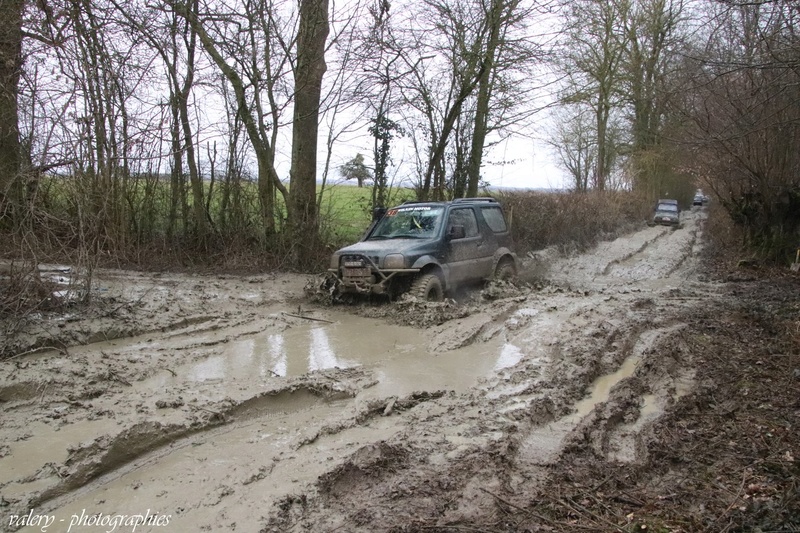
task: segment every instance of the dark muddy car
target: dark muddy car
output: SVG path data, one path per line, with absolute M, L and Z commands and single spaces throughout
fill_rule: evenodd
M 422 202 L 406 203 L 379 213 L 362 241 L 339 250 L 333 254 L 329 271 L 337 279 L 337 293 L 386 294 L 392 297 L 408 292 L 421 299 L 431 301 L 441 300 L 445 292 L 459 285 L 492 278 L 508 279 L 516 274 L 516 261 L 510 231 L 499 203 L 491 198 L 457 199 L 451 202 Z
M 679 227 L 680 223 L 680 212 L 678 206 L 672 203 L 659 203 L 654 212 L 652 224 L 655 225 L 666 225 L 675 227 Z

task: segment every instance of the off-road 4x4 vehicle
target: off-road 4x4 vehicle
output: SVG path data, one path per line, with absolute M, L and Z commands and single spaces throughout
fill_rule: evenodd
M 516 260 L 509 228 L 500 204 L 492 198 L 470 198 L 444 202 L 408 202 L 390 209 L 375 209 L 372 223 L 360 242 L 339 250 L 332 255 L 329 272 L 336 278 L 337 293 L 386 294 L 393 298 L 407 292 L 425 301 L 440 301 L 445 292 L 459 285 L 492 278 L 507 279 L 516 275 Z

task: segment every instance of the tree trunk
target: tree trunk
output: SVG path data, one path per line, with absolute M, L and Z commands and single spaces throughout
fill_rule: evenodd
M 500 45 L 500 32 L 502 21 L 503 0 L 494 0 L 488 16 L 489 29 L 482 69 L 478 81 L 478 89 L 474 127 L 467 171 L 468 179 L 466 197 L 477 197 L 480 178 L 480 170 L 487 131 L 495 57 L 497 50 Z
M 329 29 L 327 0 L 300 0 L 299 27 L 297 42 L 297 60 L 294 72 L 295 86 L 292 150 L 289 193 L 290 199 L 289 211 L 290 231 L 296 261 L 301 264 L 310 258 L 317 239 L 318 227 L 316 204 L 316 176 L 318 124 L 322 79 L 326 69 L 324 54 L 326 41 Z
M 176 89 L 176 98 L 179 111 L 183 135 L 183 140 L 192 194 L 192 215 L 197 243 L 202 250 L 208 245 L 209 227 L 207 215 L 205 208 L 204 188 L 198 167 L 194 146 L 194 141 L 189 114 L 188 100 L 193 87 L 195 50 L 196 44 L 196 32 L 190 24 L 191 32 L 188 39 L 186 52 L 187 70 L 182 87 L 178 87 L 177 68 L 176 64 L 170 65 L 173 69 L 172 75 Z M 197 2 L 192 2 L 192 9 L 197 10 Z
M 177 96 L 173 93 L 170 98 L 172 123 L 170 125 L 171 142 L 173 163 L 172 166 L 170 184 L 170 205 L 167 228 L 167 237 L 171 244 L 177 231 L 178 211 L 178 207 L 183 198 L 184 192 L 183 179 L 183 169 L 180 145 L 179 114 L 177 106 Z
M 597 154 L 596 169 L 594 179 L 594 188 L 600 191 L 605 190 L 606 181 L 607 135 L 608 110 L 606 105 L 599 104 L 596 113 L 597 143 Z
M 427 200 L 431 182 L 433 180 L 434 201 L 443 199 L 444 172 L 443 159 L 449 138 L 455 127 L 456 121 L 460 113 L 464 102 L 472 93 L 485 69 L 483 64 L 477 71 L 474 77 L 462 86 L 453 104 L 443 122 L 441 132 L 437 140 L 431 142 L 431 154 L 425 175 L 423 192 L 424 196 L 422 200 Z
M 17 210 L 14 205 L 21 206 L 22 194 L 19 177 L 21 166 L 21 152 L 18 121 L 18 85 L 22 63 L 21 52 L 22 34 L 21 30 L 22 20 L 23 0 L 3 0 L 0 12 L 0 212 L 12 213 L 12 218 Z M 13 209 L 8 212 L 3 206 L 8 201 Z M 0 224 L 5 225 L 5 220 Z

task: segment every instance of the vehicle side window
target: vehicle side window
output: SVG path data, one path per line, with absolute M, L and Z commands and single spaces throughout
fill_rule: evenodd
M 450 213 L 448 224 L 448 229 L 455 225 L 461 225 L 465 228 L 465 237 L 474 237 L 479 234 L 478 229 L 477 220 L 473 211 L 471 208 L 453 209 Z
M 507 231 L 507 227 L 501 209 L 498 207 L 482 207 L 481 210 L 483 217 L 487 224 L 493 232 L 498 233 Z

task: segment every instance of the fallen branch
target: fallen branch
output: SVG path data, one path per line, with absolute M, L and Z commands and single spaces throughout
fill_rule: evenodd
M 557 523 L 551 520 L 544 516 L 534 512 L 531 510 L 522 508 L 491 492 L 483 488 L 479 488 L 480 490 L 496 499 L 504 504 L 521 512 L 525 514 L 554 525 Z
M 41 347 L 34 348 L 6 358 L 4 359 L 9 361 L 17 358 L 38 353 L 41 352 L 53 350 L 58 352 L 63 355 L 68 355 L 67 349 L 63 348 L 59 348 L 55 346 L 39 346 Z
M 109 370 L 107 374 L 107 379 L 111 381 L 117 382 L 127 386 L 132 386 L 130 382 L 119 376 L 116 372 L 112 371 Z
M 207 408 L 195 406 L 193 406 L 195 409 L 203 411 L 210 413 L 218 418 L 218 419 L 224 423 L 226 422 L 226 418 L 224 414 Z
M 49 386 L 49 382 L 47 385 L 46 383 L 42 389 L 42 392 L 40 397 L 39 399 L 39 403 L 42 403 L 45 395 Z
M 732 509 L 738 504 L 744 491 L 746 483 L 747 477 L 747 471 L 745 470 L 742 475 L 742 480 L 738 490 L 734 497 L 724 512 L 719 516 L 708 526 L 707 531 L 710 531 L 713 526 L 729 514 Z
M 142 301 L 152 292 L 153 288 L 151 287 L 146 290 L 137 300 L 133 302 L 123 301 L 121 304 L 109 311 L 104 314 L 100 315 L 100 318 L 105 318 L 111 316 L 124 307 L 129 306 L 136 306 L 141 305 Z
M 292 317 L 302 319 L 313 321 L 323 322 L 326 323 L 332 324 L 335 322 L 328 320 L 319 318 L 311 317 L 284 312 L 283 314 Z
M 556 499 L 555 502 L 560 504 L 580 516 L 584 514 L 591 516 L 594 520 L 602 522 L 621 533 L 624 533 L 625 529 L 600 516 L 576 502 L 567 502 L 561 499 Z

